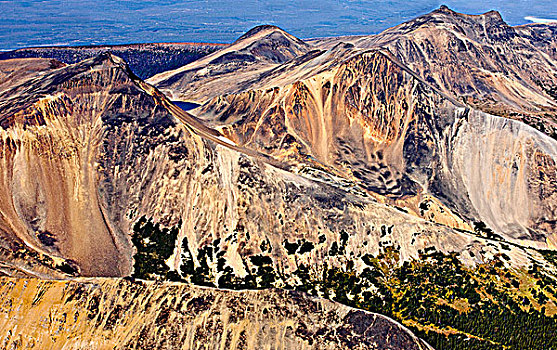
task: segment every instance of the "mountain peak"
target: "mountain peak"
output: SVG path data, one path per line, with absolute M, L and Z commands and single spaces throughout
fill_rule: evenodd
M 454 11 L 449 8 L 449 7 L 445 5 L 441 5 L 437 11 L 442 12 L 451 13 L 455 13 Z
M 278 32 L 286 34 L 288 34 L 288 33 L 279 27 L 274 25 L 265 24 L 263 25 L 259 25 L 249 30 L 237 39 L 235 42 L 236 43 L 254 36 L 264 31 L 267 32 Z
M 10 86 L 0 93 L 0 116 L 0 126 L 5 128 L 13 126 L 16 122 L 16 114 L 35 103 L 43 97 L 56 95 L 67 82 L 73 81 L 69 86 L 81 85 L 91 89 L 93 85 L 87 86 L 88 79 L 82 77 L 93 73 L 97 78 L 93 88 L 98 89 L 111 87 L 117 84 L 129 86 L 140 80 L 131 70 L 126 62 L 121 58 L 109 52 L 103 52 L 98 55 L 75 64 L 64 66 L 59 69 L 53 69 L 24 82 L 20 85 Z M 42 124 L 44 119 L 30 120 L 24 120 L 25 125 L 35 123 Z
M 253 28 L 240 37 L 229 46 L 199 60 L 174 70 L 151 77 L 148 81 L 160 88 L 169 90 L 178 88 L 181 90 L 179 99 L 201 102 L 202 92 L 212 91 L 210 98 L 218 94 L 235 92 L 246 84 L 245 80 L 237 77 L 240 72 L 250 79 L 253 79 L 262 72 L 306 54 L 312 49 L 310 45 L 274 25 L 261 25 Z M 214 88 L 209 88 L 208 84 L 216 84 Z M 188 91 L 187 98 L 185 91 Z M 229 74 L 234 72 L 238 74 Z M 207 98 L 207 94 L 203 98 Z
M 219 64 L 240 60 L 253 62 L 260 60 L 276 63 L 282 63 L 307 52 L 309 49 L 309 45 L 278 27 L 273 25 L 261 25 L 253 28 L 239 38 L 227 49 L 215 54 L 215 58 L 211 60 L 211 64 Z
M 419 30 L 424 30 L 428 31 L 433 28 L 444 31 L 448 29 L 447 25 L 452 26 L 460 31 L 465 31 L 467 36 L 478 38 L 478 40 L 482 40 L 483 33 L 487 31 L 489 39 L 504 40 L 515 36 L 513 29 L 504 20 L 499 12 L 492 10 L 482 14 L 474 15 L 466 14 L 454 11 L 444 4 L 437 9 L 429 13 L 395 27 L 386 31 L 387 33 L 400 35 L 402 33 L 407 33 Z
M 129 70 L 127 63 L 120 57 L 115 55 L 109 51 L 105 51 L 90 59 L 85 60 L 80 63 L 81 64 L 93 66 L 101 65 L 105 65 L 119 67 L 127 71 Z
M 251 29 L 237 39 L 232 45 L 244 42 L 252 42 L 257 41 L 263 38 L 267 38 L 270 36 L 286 38 L 286 40 L 291 42 L 299 46 L 308 46 L 303 41 L 289 33 L 277 26 L 273 25 L 260 25 Z
M 450 9 L 447 5 L 442 5 L 436 10 L 429 14 L 444 14 L 457 17 L 467 18 L 471 19 L 472 18 L 478 19 L 483 18 L 494 20 L 498 22 L 504 22 L 503 18 L 499 12 L 495 10 L 491 10 L 482 14 L 476 15 L 471 15 L 458 12 Z

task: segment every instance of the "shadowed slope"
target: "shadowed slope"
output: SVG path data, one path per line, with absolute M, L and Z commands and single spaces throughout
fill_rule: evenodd
M 82 46 L 61 46 L 25 48 L 10 51 L 0 52 L 0 61 L 5 60 L 23 58 L 34 58 L 55 59 L 66 64 L 74 64 L 95 57 L 104 52 L 109 52 L 122 58 L 127 62 L 134 73 L 144 79 L 159 73 L 180 67 L 229 45 L 221 44 L 199 43 L 147 43 L 145 44 Z
M 515 27 L 515 29 L 519 35 L 527 39 L 531 43 L 541 50 L 549 55 L 553 60 L 557 60 L 557 24 L 553 23 L 541 24 L 535 23 Z

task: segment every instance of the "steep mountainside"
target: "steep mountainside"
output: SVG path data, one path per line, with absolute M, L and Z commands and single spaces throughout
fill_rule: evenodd
M 231 288 L 296 285 L 304 281 L 294 274 L 288 277 L 288 271 L 295 271 L 303 260 L 314 274 L 320 269 L 318 263 L 340 239 L 342 252 L 329 257 L 331 266 L 344 264 L 344 256 L 378 252 L 378 244 L 360 245 L 364 235 L 345 236 L 347 230 L 366 231 L 371 240 L 380 240 L 379 227 L 386 228 L 389 216 L 402 224 L 401 228 L 390 227 L 386 240 L 395 235 L 403 235 L 404 255 L 416 255 L 425 242 L 408 243 L 416 239 L 403 229 L 409 225 L 420 231 L 423 238 L 442 235 L 435 227 L 424 222 L 405 222 L 398 211 L 341 188 L 345 182 L 326 184 L 285 171 L 289 167 L 254 151 L 241 148 L 171 104 L 160 93 L 136 78 L 118 57 L 102 54 L 97 58 L 48 72 L 5 91 L 1 96 L 2 154 L 2 270 L 4 274 L 18 276 L 60 277 L 72 275 L 97 276 L 135 276 L 148 279 L 163 278 Z M 450 240 L 445 246 L 471 244 L 474 236 L 443 230 L 443 236 L 432 240 Z M 531 254 L 517 250 L 512 263 L 520 267 Z M 303 257 L 294 260 L 289 251 L 302 240 Z M 392 331 L 377 342 L 384 344 L 399 331 Z M 309 235 L 309 228 L 323 226 Z M 487 248 L 485 240 L 477 249 Z
M 267 25 L 254 28 L 242 36 L 230 46 L 215 53 L 177 69 L 162 73 L 150 78 L 148 82 L 155 85 L 175 100 L 188 100 L 200 102 L 209 97 L 217 96 L 226 93 L 240 91 L 250 84 L 257 80 L 259 75 L 281 64 L 307 53 L 310 49 L 308 45 L 277 27 Z
M 2 95 L 0 123 L 3 127 L 3 198 L 7 198 L 3 208 L 3 229 L 8 239 L 18 238 L 30 249 L 52 256 L 68 259 L 65 263 L 78 269 L 80 274 L 88 276 L 124 276 L 131 273 L 131 244 L 150 244 L 143 242 L 131 242 L 128 234 L 134 231 L 157 231 L 160 225 L 178 230 L 171 242 L 172 268 L 178 270 L 184 257 L 191 255 L 195 263 L 205 254 L 204 245 L 211 244 L 215 254 L 229 265 L 233 274 L 244 276 L 258 263 L 245 261 L 251 256 L 273 251 L 273 261 L 282 271 L 295 270 L 301 259 L 313 265 L 321 260 L 334 242 L 343 239 L 347 254 L 377 254 L 379 244 L 360 245 L 366 232 L 367 241 L 384 239 L 383 227 L 391 226 L 388 236 L 395 235 L 403 257 L 418 257 L 418 252 L 432 242 L 441 252 L 462 251 L 465 244 L 485 245 L 472 235 L 440 227 L 406 214 L 368 194 L 349 178 L 344 178 L 319 168 L 296 169 L 294 165 L 235 144 L 170 103 L 158 92 L 134 77 L 121 60 L 114 56 L 104 55 L 97 58 L 57 70 L 7 91 Z M 290 260 L 284 244 L 301 240 L 308 242 L 304 258 Z M 220 276 L 216 265 L 209 264 L 210 276 Z M 433 239 L 416 240 L 413 231 Z M 352 238 L 342 238 L 341 232 L 351 232 Z M 524 264 L 517 250 L 516 264 Z M 30 267 L 14 266 L 16 270 L 26 270 Z M 337 258 L 333 257 L 330 264 L 338 265 Z M 316 225 L 319 229 L 309 233 Z
M 334 64 L 340 52 L 357 52 L 370 49 L 385 49 L 391 51 L 395 58 L 443 93 L 465 104 L 488 113 L 519 120 L 553 137 L 557 138 L 557 62 L 555 58 L 554 25 L 533 25 L 512 27 L 505 23 L 498 12 L 491 11 L 482 15 L 467 15 L 455 12 L 443 6 L 431 13 L 387 30 L 377 35 L 328 38 L 308 41 L 304 49 L 289 57 L 292 61 L 283 65 L 263 64 L 269 60 L 258 60 L 249 55 L 239 56 L 224 63 L 219 57 L 242 51 L 243 46 L 235 47 L 239 43 L 266 42 L 270 39 L 257 34 L 261 32 L 280 33 L 282 38 L 288 35 L 274 27 L 254 30 L 255 34 L 248 33 L 229 48 L 229 53 L 225 50 L 173 71 L 162 73 L 148 80 L 174 99 L 192 101 L 203 103 L 212 97 L 256 88 L 280 86 L 294 82 L 300 78 L 292 79 L 292 75 L 308 75 L 307 70 L 314 70 Z M 306 63 L 317 56 L 321 57 L 317 66 Z M 288 36 L 290 42 L 298 43 L 297 39 Z M 295 46 L 284 42 L 287 47 Z
M 332 38 L 310 42 L 320 48 L 328 48 L 340 42 L 348 42 L 359 48 L 387 48 L 403 63 L 425 80 L 445 93 L 469 105 L 490 113 L 521 120 L 551 135 L 557 135 L 557 101 L 552 93 L 557 85 L 557 62 L 551 52 L 551 27 L 542 25 L 536 34 L 521 35 L 526 32 L 524 27 L 514 28 L 505 23 L 498 12 L 494 11 L 475 16 L 459 14 L 442 5 L 440 9 L 411 21 L 389 29 L 379 35 L 352 37 Z

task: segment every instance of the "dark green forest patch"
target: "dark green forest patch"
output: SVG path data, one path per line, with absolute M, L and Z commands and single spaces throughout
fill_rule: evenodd
M 172 255 L 176 242 L 179 230 L 180 224 L 172 228 L 164 228 L 143 216 L 133 226 L 132 242 L 135 247 L 137 252 L 134 256 L 134 272 L 132 277 L 149 280 L 157 279 L 176 280 L 180 280 L 179 275 L 175 272 L 170 270 L 165 261 Z

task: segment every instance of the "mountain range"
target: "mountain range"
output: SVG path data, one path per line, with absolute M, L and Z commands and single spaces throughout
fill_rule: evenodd
M 0 292 L 3 296 L 0 341 L 8 348 L 242 348 L 515 349 L 555 349 L 557 302 L 557 27 L 546 23 L 509 27 L 496 11 L 474 16 L 461 14 L 444 7 L 375 35 L 299 40 L 276 26 L 257 26 L 230 45 L 209 49 L 195 60 L 146 78 L 146 64 L 132 67 L 114 53 L 104 52 L 74 64 L 51 57 L 0 59 L 0 272 Z M 193 102 L 199 107 L 186 111 L 173 102 Z

